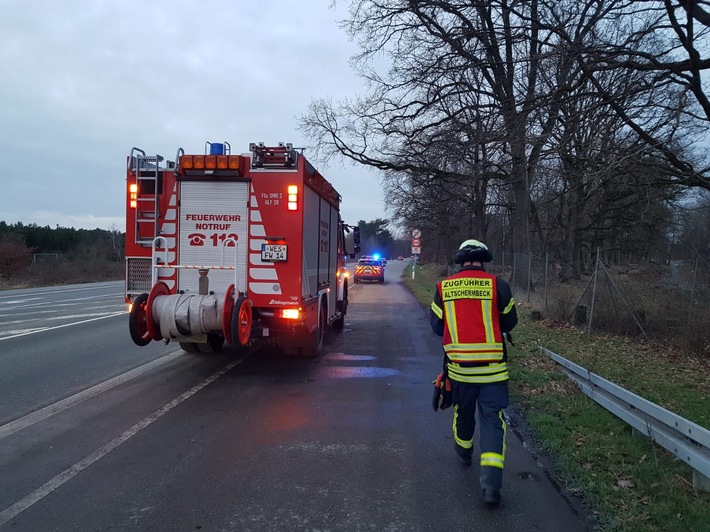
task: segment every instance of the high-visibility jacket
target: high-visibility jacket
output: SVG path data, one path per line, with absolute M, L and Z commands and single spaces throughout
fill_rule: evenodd
M 511 331 L 517 323 L 515 305 L 509 285 L 503 280 L 484 271 L 482 267 L 468 266 L 438 283 L 431 309 L 431 322 L 434 332 L 444 337 L 442 341 L 449 378 L 460 382 L 477 384 L 507 381 L 509 377 L 503 333 Z

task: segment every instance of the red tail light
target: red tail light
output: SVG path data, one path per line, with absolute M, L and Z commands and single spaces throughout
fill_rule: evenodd
M 289 309 L 280 309 L 278 314 L 285 319 L 297 320 L 301 318 L 301 314 L 300 309 L 294 308 Z

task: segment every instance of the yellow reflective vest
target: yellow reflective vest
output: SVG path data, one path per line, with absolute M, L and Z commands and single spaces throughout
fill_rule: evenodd
M 477 384 L 507 381 L 509 377 L 503 336 L 503 332 L 509 332 L 518 323 L 515 305 L 509 285 L 503 280 L 484 271 L 482 267 L 468 266 L 437 284 L 437 289 L 431 308 L 431 322 L 434 333 L 441 334 L 449 378 L 456 381 Z

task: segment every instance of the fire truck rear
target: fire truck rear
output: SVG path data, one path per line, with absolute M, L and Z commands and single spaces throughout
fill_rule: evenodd
M 290 143 L 267 148 L 263 143 L 250 145 L 248 154 L 232 155 L 229 143 L 206 143 L 204 154 L 187 154 L 180 147 L 173 162 L 133 147 L 127 163 L 126 301 L 130 303 L 129 330 L 134 342 L 142 347 L 152 341 L 177 341 L 185 351 L 218 352 L 226 342 L 241 349 L 260 341 L 283 347 L 286 351 L 315 357 L 322 350 L 325 327 L 342 328 L 348 305 L 348 276 L 344 259 L 358 251 L 358 232 L 339 218 L 340 194 Z

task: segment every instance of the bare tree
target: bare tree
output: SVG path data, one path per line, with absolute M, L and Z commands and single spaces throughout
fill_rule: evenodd
M 678 247 L 682 257 L 687 258 L 700 258 L 706 270 L 710 269 L 710 192 L 703 191 L 685 203 L 684 207 L 680 212 L 680 218 L 678 240 Z
M 586 0 L 582 2 L 565 0 L 548 4 L 550 29 L 572 46 L 580 42 L 579 35 L 584 33 L 584 48 L 577 58 L 580 67 L 598 95 L 623 122 L 653 150 L 659 153 L 667 167 L 667 183 L 710 189 L 710 169 L 704 148 L 698 149 L 698 141 L 705 139 L 710 113 L 710 104 L 700 75 L 710 68 L 710 58 L 702 58 L 702 51 L 708 53 L 710 30 L 706 1 L 682 0 L 676 3 L 669 0 Z M 650 96 L 647 101 L 630 108 L 601 82 L 602 73 L 610 71 L 625 71 L 643 75 L 644 83 L 637 88 Z M 676 121 L 666 121 L 670 112 L 676 116 Z M 569 28 L 577 28 L 572 34 Z M 573 18 L 576 24 L 569 24 Z M 653 97 L 662 94 L 663 98 Z
M 707 66 L 697 51 L 706 38 L 708 18 L 697 4 L 622 0 L 531 0 L 527 1 L 401 0 L 352 0 L 349 18 L 342 25 L 362 48 L 352 63 L 369 85 L 366 95 L 342 102 L 314 101 L 300 124 L 324 160 L 337 154 L 382 170 L 394 219 L 403 227 L 421 227 L 446 248 L 473 235 L 484 239 L 492 226 L 499 242 L 510 240 L 513 250 L 531 252 L 535 237 L 571 268 L 564 277 L 578 276 L 598 245 L 620 257 L 647 257 L 652 251 L 647 243 L 661 239 L 668 222 L 670 207 L 684 187 L 708 187 L 703 155 L 695 147 L 707 119 L 700 75 Z M 507 222 L 511 234 L 501 236 L 501 221 Z
M 529 244 L 530 182 L 541 152 L 558 117 L 554 104 L 564 91 L 559 87 L 545 87 L 538 83 L 543 62 L 542 50 L 550 31 L 542 36 L 538 22 L 538 1 L 515 4 L 524 12 L 515 11 L 507 1 L 460 1 L 358 0 L 351 3 L 350 17 L 343 25 L 363 50 L 353 63 L 369 84 L 369 95 L 336 104 L 325 100 L 315 101 L 301 121 L 302 128 L 321 150 L 325 158 L 337 153 L 356 161 L 386 171 L 406 172 L 410 175 L 469 183 L 471 178 L 471 164 L 450 165 L 452 157 L 471 162 L 486 153 L 485 164 L 508 189 L 507 203 L 511 212 L 513 245 L 522 248 Z M 389 59 L 389 69 L 386 74 L 380 73 L 383 57 Z M 481 116 L 486 116 L 486 128 L 476 127 Z
M 532 193 L 534 200 L 533 221 L 548 250 L 553 252 L 562 264 L 562 279 L 578 278 L 595 255 L 597 246 L 620 257 L 619 243 L 644 248 L 636 253 L 647 254 L 647 244 L 663 237 L 663 224 L 658 222 L 667 217 L 666 204 L 676 187 L 668 186 L 669 174 L 657 157 L 650 157 L 648 146 L 598 95 L 593 84 L 579 65 L 585 46 L 572 47 L 563 42 L 557 49 L 557 63 L 575 63 L 575 68 L 558 68 L 555 75 L 564 72 L 564 78 L 557 77 L 548 83 L 568 84 L 569 90 L 558 106 L 559 118 L 550 138 L 545 164 L 541 165 Z M 597 83 L 633 116 L 645 113 L 648 105 L 665 100 L 669 88 L 647 88 L 643 73 L 620 69 L 598 73 Z M 678 123 L 678 111 L 671 109 L 659 109 L 656 113 L 656 124 Z M 642 225 L 655 228 L 659 234 L 640 233 L 634 229 Z M 653 198 L 653 208 L 641 211 L 635 208 L 646 203 L 648 198 Z M 580 30 L 575 40 L 593 39 Z M 651 211 L 659 216 L 649 224 Z M 622 233 L 627 236 L 623 240 L 617 237 Z M 631 235 L 639 235 L 635 242 Z

